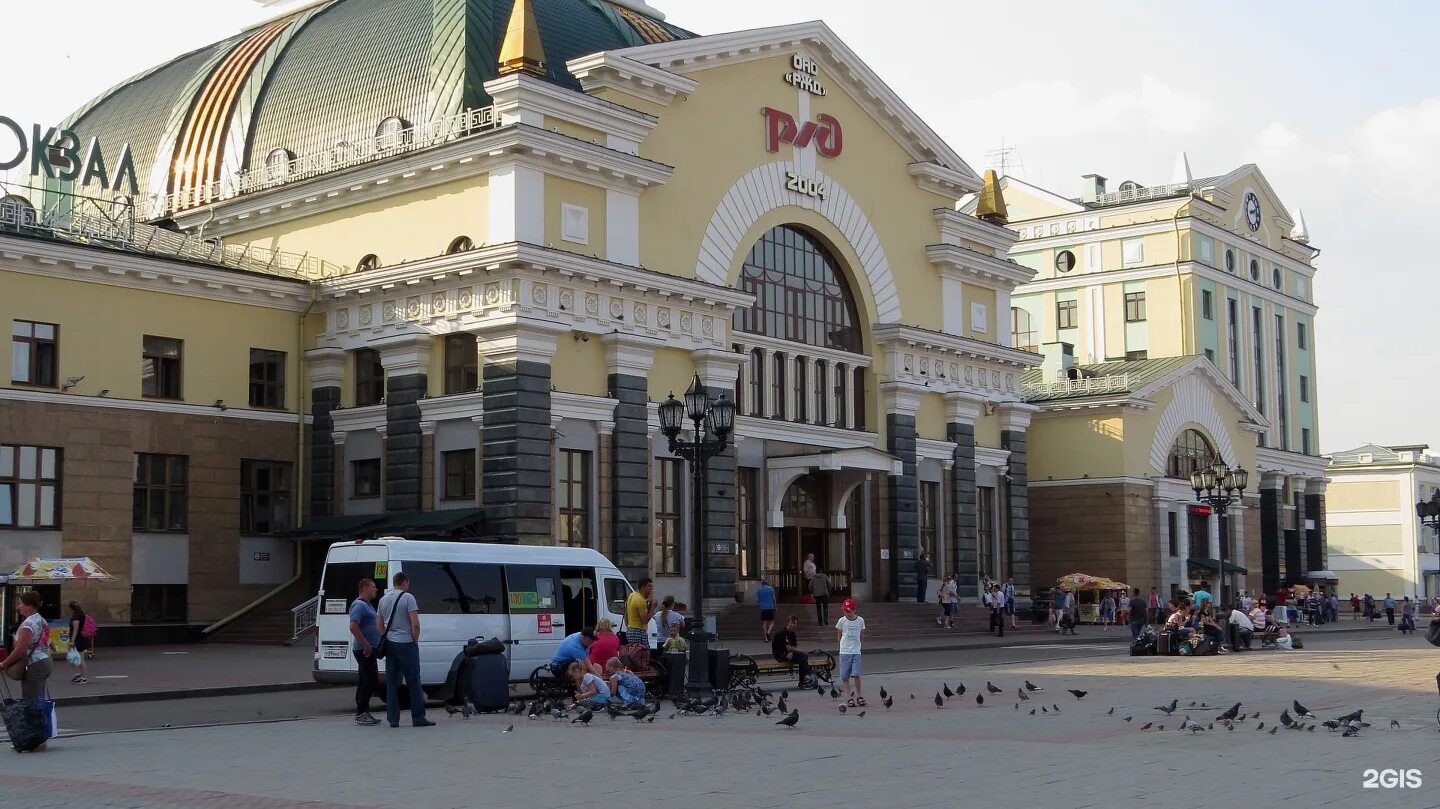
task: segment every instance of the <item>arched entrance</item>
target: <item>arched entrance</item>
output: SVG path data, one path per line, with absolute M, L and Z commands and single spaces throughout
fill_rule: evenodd
M 825 572 L 830 578 L 832 599 L 852 595 L 852 582 L 860 565 L 862 487 L 848 486 L 832 472 L 812 472 L 798 477 L 789 486 L 782 499 L 783 526 L 778 531 L 780 568 L 777 585 L 781 596 L 789 600 L 801 600 L 809 591 L 803 573 L 804 561 L 813 554 L 817 570 Z

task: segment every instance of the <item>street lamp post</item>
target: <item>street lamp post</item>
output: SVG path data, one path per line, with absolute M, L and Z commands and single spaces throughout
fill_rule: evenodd
M 689 634 L 690 656 L 688 687 L 693 693 L 713 691 L 709 673 L 708 642 L 711 638 L 704 624 L 705 571 L 708 548 L 703 529 L 704 507 L 706 496 L 706 461 L 726 451 L 734 425 L 735 408 L 723 392 L 712 403 L 697 374 L 680 402 L 671 394 L 658 408 L 661 431 L 668 440 L 670 451 L 689 463 L 691 472 L 692 534 L 693 539 L 691 588 L 692 616 Z M 683 436 L 682 429 L 687 418 L 694 422 L 689 437 Z
M 1420 532 L 1423 536 L 1423 531 L 1426 526 L 1437 533 L 1437 538 L 1440 538 L 1440 490 L 1436 490 L 1428 501 L 1422 500 L 1416 503 L 1416 510 L 1420 523 Z
M 1226 515 L 1231 505 L 1240 501 L 1248 482 L 1248 471 L 1242 467 L 1230 468 L 1218 461 L 1211 466 L 1191 473 L 1190 481 L 1198 502 L 1208 505 L 1220 515 Z M 1227 603 L 1225 599 L 1225 568 L 1228 554 L 1225 543 L 1221 543 L 1219 558 L 1218 604 L 1223 608 Z

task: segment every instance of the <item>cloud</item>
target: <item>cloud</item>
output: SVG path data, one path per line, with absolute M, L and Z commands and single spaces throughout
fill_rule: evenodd
M 978 99 L 965 107 L 992 111 L 1007 131 L 1028 133 L 1031 138 L 1072 139 L 1079 136 L 1126 132 L 1130 133 L 1150 131 L 1174 134 L 1192 133 L 1203 126 L 1215 106 L 1209 99 L 1181 91 L 1155 76 L 1142 75 L 1133 83 L 1103 92 L 1093 85 L 1082 86 L 1069 79 L 1028 80 Z

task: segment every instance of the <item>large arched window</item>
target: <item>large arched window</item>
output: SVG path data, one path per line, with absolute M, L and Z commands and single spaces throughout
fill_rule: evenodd
M 1199 431 L 1192 429 L 1185 429 L 1176 439 L 1173 445 L 1167 463 L 1167 477 L 1189 481 L 1192 472 L 1207 468 L 1219 461 L 1219 457 L 1208 440 Z
M 785 225 L 771 229 L 752 248 L 742 268 L 739 288 L 756 296 L 755 307 L 736 312 L 733 326 L 737 330 L 810 345 L 861 353 L 861 341 L 858 312 L 853 295 L 836 259 L 818 239 L 798 227 Z

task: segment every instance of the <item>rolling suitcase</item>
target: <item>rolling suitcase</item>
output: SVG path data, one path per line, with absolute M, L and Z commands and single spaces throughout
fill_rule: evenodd
M 1158 635 L 1157 648 L 1158 655 L 1170 655 L 1176 653 L 1173 645 L 1174 639 L 1174 633 L 1170 632 L 1163 632 Z
M 505 710 L 509 704 L 509 676 L 508 661 L 504 653 L 498 654 L 480 654 L 468 659 L 464 668 L 462 682 L 465 699 L 479 712 L 496 712 Z
M 51 735 L 47 713 L 38 700 L 13 699 L 10 693 L 8 681 L 4 685 L 4 696 L 0 711 L 7 734 L 16 752 L 30 752 L 36 750 L 49 739 Z

